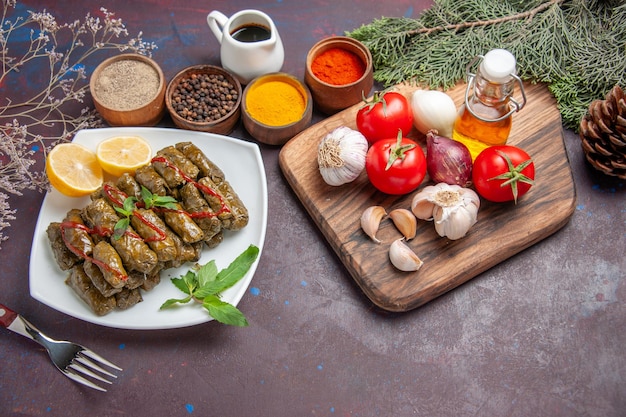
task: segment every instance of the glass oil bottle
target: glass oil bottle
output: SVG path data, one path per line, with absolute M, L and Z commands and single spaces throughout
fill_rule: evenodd
M 522 81 L 516 74 L 516 59 L 509 51 L 502 49 L 493 49 L 483 56 L 477 56 L 467 65 L 467 87 L 465 93 L 465 103 L 461 107 L 453 128 L 453 139 L 465 144 L 469 150 L 474 160 L 480 152 L 489 146 L 506 144 L 512 125 L 512 114 L 522 109 L 526 102 L 526 98 Z M 522 98 L 521 102 L 513 99 L 514 85 L 518 84 Z M 470 71 L 480 60 L 480 64 L 475 74 Z

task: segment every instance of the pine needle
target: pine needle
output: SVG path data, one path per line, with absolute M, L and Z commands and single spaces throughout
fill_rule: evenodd
M 519 75 L 526 81 L 547 83 L 550 90 L 555 97 L 565 126 L 577 131 L 581 119 L 594 99 L 603 98 L 615 84 L 626 86 L 626 3 L 622 0 L 513 0 L 503 1 L 481 0 L 437 0 L 418 19 L 383 17 L 346 34 L 363 42 L 371 51 L 374 59 L 375 79 L 386 86 L 407 82 L 423 86 L 448 89 L 465 79 L 466 66 L 475 56 L 484 54 L 493 48 L 506 48 L 517 57 Z

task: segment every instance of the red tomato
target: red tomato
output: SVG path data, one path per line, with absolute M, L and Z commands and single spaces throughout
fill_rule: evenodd
M 422 149 L 416 142 L 403 136 L 399 132 L 396 139 L 386 139 L 380 140 L 371 145 L 366 156 L 366 171 L 370 181 L 378 190 L 388 194 L 399 195 L 410 193 L 420 186 L 426 174 L 426 160 Z
M 405 137 L 413 128 L 413 113 L 410 104 L 403 94 L 395 92 L 376 92 L 371 101 L 367 101 L 365 105 L 358 111 L 356 121 L 358 130 L 364 135 L 370 144 L 382 139 L 395 138 L 400 129 Z
M 489 201 L 498 202 L 515 201 L 528 192 L 534 182 L 535 170 L 534 164 L 530 156 L 523 150 L 517 147 L 508 145 L 486 147 L 476 158 L 473 165 L 472 179 L 478 194 Z

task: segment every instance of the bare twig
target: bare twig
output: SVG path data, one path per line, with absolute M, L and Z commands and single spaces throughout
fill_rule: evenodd
M 117 18 L 105 8 L 100 8 L 101 16 L 93 16 L 88 13 L 83 21 L 61 24 L 49 13 L 28 11 L 28 17 L 17 17 L 11 20 L 9 10 L 15 9 L 17 0 L 1 0 L 3 7 L 0 18 L 0 243 L 8 238 L 1 233 L 3 229 L 9 226 L 9 220 L 14 220 L 14 211 L 10 209 L 7 193 L 20 196 L 24 190 L 47 191 L 49 187 L 46 175 L 37 163 L 44 159 L 51 148 L 58 143 L 71 140 L 79 129 L 100 127 L 102 123 L 94 108 L 80 107 L 89 91 L 88 79 L 85 69 L 86 60 L 97 52 L 106 50 L 129 51 L 149 56 L 156 45 L 143 41 L 141 31 L 135 38 L 123 40 L 129 35 L 121 19 Z M 37 72 L 44 75 L 42 85 L 34 88 L 32 97 L 23 98 L 20 91 L 9 91 L 13 79 L 23 77 L 26 66 L 36 65 Z M 28 34 L 25 47 L 20 47 L 22 42 L 10 40 L 23 38 L 24 33 Z M 65 44 L 59 44 L 58 39 L 69 39 Z

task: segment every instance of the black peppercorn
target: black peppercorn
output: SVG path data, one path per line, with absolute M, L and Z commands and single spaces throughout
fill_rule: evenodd
M 235 103 L 238 99 L 238 95 L 233 85 L 222 75 L 194 73 L 180 81 L 178 88 L 176 88 L 173 94 L 173 101 L 178 104 L 174 107 L 177 114 L 186 119 L 191 121 L 202 122 L 208 122 L 215 121 L 223 117 L 233 110 Z

